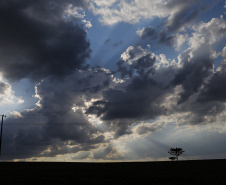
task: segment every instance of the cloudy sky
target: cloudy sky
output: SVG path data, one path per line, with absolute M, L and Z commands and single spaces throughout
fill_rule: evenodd
M 226 7 L 226 0 L 46 0 L 0 0 L 0 114 L 6 114 L 4 121 L 2 147 L 2 160 L 57 161 L 143 161 L 168 160 L 168 150 L 172 147 L 182 147 L 185 151 L 181 159 L 188 159 L 226 158 L 225 142 L 226 138 Z

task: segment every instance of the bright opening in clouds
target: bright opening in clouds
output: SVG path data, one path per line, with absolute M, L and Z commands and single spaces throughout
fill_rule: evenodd
M 0 114 L 5 114 L 2 145 L 2 160 L 72 161 L 95 161 L 168 160 L 168 150 L 172 147 L 182 147 L 185 151 L 182 159 L 226 158 L 226 151 L 223 146 L 226 136 L 226 36 L 225 1 L 221 0 L 128 0 L 7 0 L 0 0 Z

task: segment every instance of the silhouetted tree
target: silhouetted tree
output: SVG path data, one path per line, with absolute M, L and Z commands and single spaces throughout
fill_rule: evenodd
M 173 161 L 177 159 L 176 157 L 169 157 L 169 159 Z
M 184 150 L 183 152 L 182 148 L 171 148 L 169 152 L 168 150 L 168 153 L 176 157 L 174 158 L 177 159 L 178 162 L 178 156 L 182 154 L 183 154 Z M 171 159 L 172 161 L 172 158 Z

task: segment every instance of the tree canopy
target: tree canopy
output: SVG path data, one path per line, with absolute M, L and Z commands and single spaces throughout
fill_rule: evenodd
M 184 153 L 184 150 L 181 148 L 171 148 L 169 152 L 168 150 L 168 153 L 176 157 L 174 158 L 177 159 L 178 162 L 178 156 Z M 168 158 L 172 160 L 172 157 Z

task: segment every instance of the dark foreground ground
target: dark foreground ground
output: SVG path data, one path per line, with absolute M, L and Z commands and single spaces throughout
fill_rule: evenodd
M 25 184 L 32 185 L 54 185 L 58 184 L 63 185 L 96 184 L 100 185 L 103 184 L 107 185 L 130 184 L 145 185 L 143 184 L 152 185 L 166 185 L 171 184 L 175 185 L 180 184 L 193 185 L 191 184 L 204 185 L 215 185 L 226 184 L 226 160 L 202 160 L 200 161 L 156 162 L 135 162 L 113 163 L 76 163 L 30 162 L 0 162 L 0 185 L 6 185 L 10 184 L 17 185 L 21 185 Z

